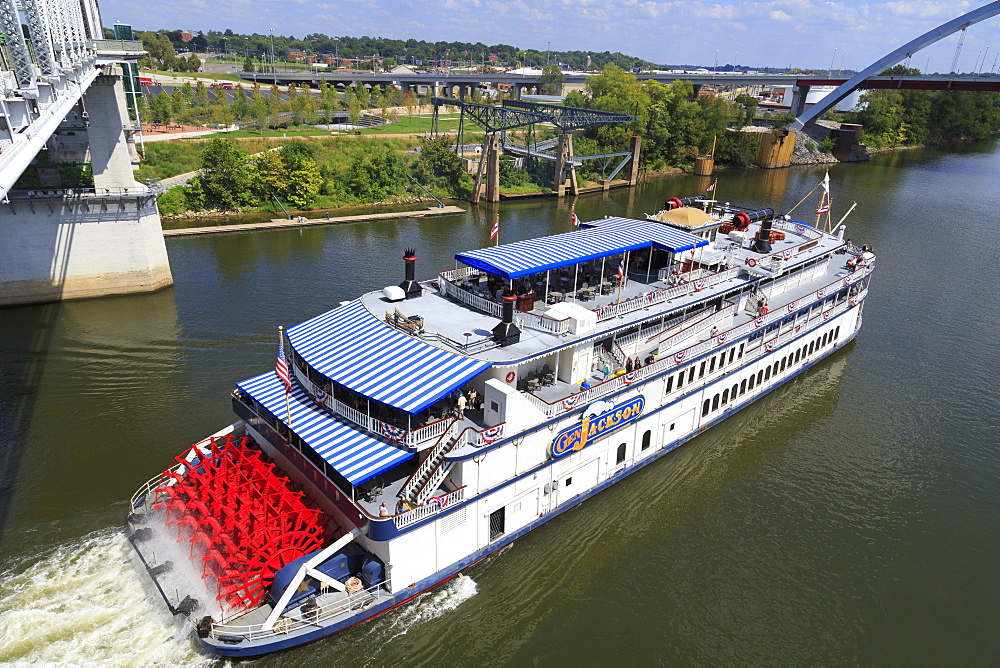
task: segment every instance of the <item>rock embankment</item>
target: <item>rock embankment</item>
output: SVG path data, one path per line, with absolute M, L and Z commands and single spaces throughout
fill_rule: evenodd
M 820 120 L 798 132 L 796 138 L 796 145 L 791 158 L 791 165 L 801 165 L 831 163 L 841 162 L 830 153 L 823 152 L 820 148 L 821 142 L 829 138 L 831 130 L 840 128 L 840 123 L 833 121 Z M 846 161 L 857 162 L 869 160 L 867 152 L 863 147 L 856 145 L 852 148 L 850 158 Z

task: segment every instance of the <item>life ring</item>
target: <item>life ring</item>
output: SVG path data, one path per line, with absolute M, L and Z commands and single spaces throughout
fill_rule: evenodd
M 757 264 L 757 260 L 754 258 L 747 258 L 746 262 L 747 266 L 751 267 L 755 267 Z
M 506 382 L 509 383 L 513 382 L 516 376 L 514 372 L 512 371 L 507 373 L 506 377 Z

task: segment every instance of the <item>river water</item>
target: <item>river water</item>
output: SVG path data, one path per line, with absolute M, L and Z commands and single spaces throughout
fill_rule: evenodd
M 875 156 L 872 162 L 831 167 L 835 213 L 859 202 L 847 222 L 849 239 L 874 246 L 879 258 L 859 338 L 820 366 L 422 599 L 337 637 L 257 661 L 260 665 L 567 664 L 869 663 L 995 665 L 1000 661 L 1000 409 L 1000 363 L 999 144 L 990 142 Z M 129 495 L 189 445 L 231 421 L 228 393 L 234 382 L 271 368 L 278 325 L 292 325 L 358 294 L 401 281 L 403 247 L 417 247 L 419 277 L 453 265 L 454 252 L 487 245 L 492 216 L 498 211 L 502 242 L 569 230 L 569 200 L 533 199 L 441 218 L 167 240 L 175 287 L 155 294 L 0 310 L 0 662 L 212 663 L 197 653 L 185 629 L 167 613 L 118 532 Z M 822 178 L 823 167 L 724 173 L 719 176 L 719 198 L 785 212 Z M 702 193 L 709 179 L 683 176 L 577 199 L 581 219 L 655 212 L 666 197 Z M 810 220 L 812 200 L 796 212 Z

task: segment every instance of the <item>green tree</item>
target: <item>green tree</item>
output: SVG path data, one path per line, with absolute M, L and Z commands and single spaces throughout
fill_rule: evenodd
M 344 173 L 340 181 L 345 192 L 352 197 L 363 202 L 375 202 L 384 201 L 403 191 L 406 181 L 406 165 L 401 155 L 387 147 L 381 147 L 355 158 Z
M 205 205 L 228 210 L 237 210 L 244 206 L 254 205 L 257 201 L 254 195 L 256 179 L 248 156 L 231 140 L 220 138 L 214 138 L 207 143 L 202 153 L 202 166 L 199 178 L 199 186 L 204 196 Z
M 560 68 L 556 65 L 548 65 L 542 68 L 542 73 L 538 80 L 539 83 L 542 87 L 543 92 L 548 95 L 562 95 L 562 87 L 565 82 L 565 76 Z
M 451 137 L 442 137 L 438 139 L 427 141 L 423 144 L 416 171 L 419 179 L 424 185 L 432 184 L 445 189 L 452 194 L 463 196 L 471 193 L 472 182 L 471 178 L 465 171 L 461 160 L 451 149 Z

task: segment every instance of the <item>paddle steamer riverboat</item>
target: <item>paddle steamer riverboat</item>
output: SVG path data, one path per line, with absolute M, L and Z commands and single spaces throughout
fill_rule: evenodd
M 363 296 L 282 332 L 276 368 L 236 384 L 231 403 L 239 421 L 186 451 L 171 469 L 147 483 L 132 498 L 126 533 L 171 610 L 189 617 L 204 648 L 218 655 L 247 657 L 297 645 L 337 632 L 400 605 L 653 461 L 837 351 L 857 334 L 875 257 L 844 242 L 842 226 L 835 234 L 766 210 L 753 211 L 696 197 L 669 200 L 663 212 L 644 221 L 613 217 L 587 222 L 567 233 L 458 253 L 457 266 L 428 281 L 415 280 L 417 252 L 406 249 L 404 282 Z

